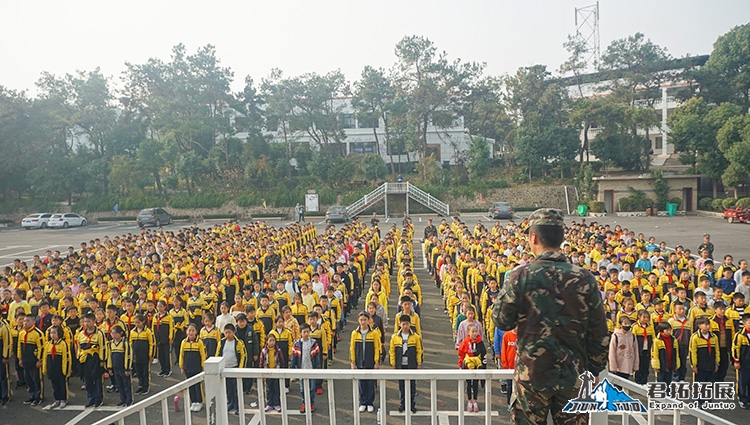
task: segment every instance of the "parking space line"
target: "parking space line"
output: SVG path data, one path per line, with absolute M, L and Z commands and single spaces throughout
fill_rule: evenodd
M 22 246 L 11 246 L 3 248 L 0 248 L 0 251 L 5 250 L 17 248 L 32 247 L 28 245 L 24 245 Z
M 15 257 L 19 255 L 28 253 L 33 252 L 45 251 L 45 250 L 57 247 L 65 246 L 67 245 L 51 245 L 45 247 L 36 249 L 32 249 L 24 251 L 16 252 L 9 255 L 1 256 L 0 257 L 1 258 L 10 258 Z

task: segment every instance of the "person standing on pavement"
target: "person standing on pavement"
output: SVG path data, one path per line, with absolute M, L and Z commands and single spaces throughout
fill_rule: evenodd
M 703 235 L 703 242 L 699 245 L 698 250 L 698 252 L 703 252 L 701 251 L 705 250 L 708 252 L 708 256 L 709 258 L 713 258 L 714 246 L 714 244 L 710 242 L 710 235 L 706 233 L 706 234 Z
M 595 277 L 589 271 L 568 263 L 560 248 L 564 238 L 564 212 L 555 209 L 543 208 L 535 211 L 529 216 L 527 229 L 529 245 L 536 259 L 507 273 L 504 285 L 493 308 L 492 318 L 496 326 L 503 330 L 510 330 L 518 326 L 517 357 L 514 380 L 516 385 L 512 400 L 511 417 L 514 424 L 546 424 L 550 411 L 555 424 L 588 424 L 588 414 L 575 414 L 561 413 L 568 400 L 578 397 L 578 376 L 589 371 L 596 377 L 606 366 L 610 335 L 606 324 L 604 308 Z

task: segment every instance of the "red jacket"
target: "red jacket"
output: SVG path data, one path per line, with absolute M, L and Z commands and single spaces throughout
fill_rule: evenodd
M 516 348 L 517 334 L 516 332 L 509 331 L 504 334 L 502 343 L 501 360 L 501 364 L 503 369 L 515 369 Z
M 464 368 L 463 363 L 464 359 L 467 355 L 472 356 L 479 356 L 482 360 L 483 365 L 482 368 L 486 368 L 486 349 L 483 342 L 481 334 L 480 334 L 472 341 L 471 336 L 467 336 L 458 347 L 458 364 L 459 368 Z

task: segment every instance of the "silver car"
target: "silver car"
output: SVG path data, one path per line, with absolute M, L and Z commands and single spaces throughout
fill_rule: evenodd
M 136 221 L 139 227 L 152 226 L 160 227 L 163 225 L 167 225 L 172 223 L 172 215 L 161 208 L 148 208 L 142 210 L 138 213 Z
M 36 214 L 31 214 L 23 219 L 21 222 L 22 227 L 27 230 L 36 228 L 37 229 L 44 229 L 48 227 L 48 222 L 52 215 L 51 213 L 34 213 Z

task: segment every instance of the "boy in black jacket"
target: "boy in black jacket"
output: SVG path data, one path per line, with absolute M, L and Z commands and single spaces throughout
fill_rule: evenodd
M 403 315 L 400 319 L 400 331 L 391 336 L 390 351 L 390 362 L 393 367 L 397 369 L 420 369 L 423 358 L 423 353 L 422 340 L 420 336 L 411 330 L 411 325 L 410 316 Z M 416 413 L 415 403 L 416 391 L 416 380 L 410 380 L 410 409 L 412 413 Z M 400 401 L 399 412 L 404 412 L 406 403 L 405 396 L 405 380 L 399 380 Z

